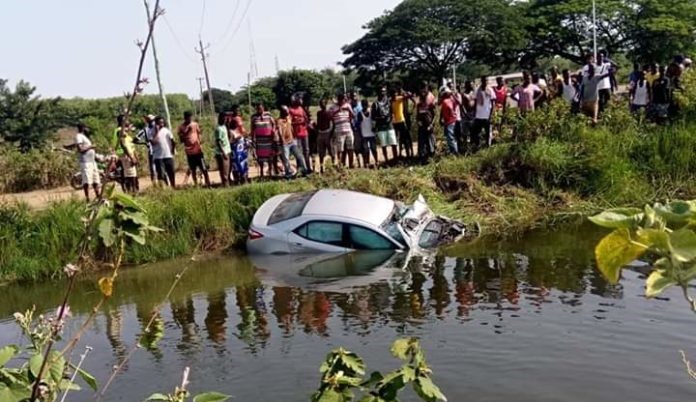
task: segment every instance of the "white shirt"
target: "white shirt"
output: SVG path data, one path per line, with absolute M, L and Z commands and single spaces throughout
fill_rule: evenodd
M 375 137 L 375 134 L 372 127 L 373 127 L 373 122 L 370 116 L 365 116 L 365 114 L 361 112 L 362 116 L 361 127 L 360 125 L 361 130 L 361 134 L 363 138 L 368 138 Z
M 78 133 L 76 136 L 75 141 L 78 146 L 79 157 L 78 158 L 81 165 L 89 164 L 95 162 L 95 152 L 93 148 L 84 153 L 79 151 L 79 148 L 88 147 L 92 146 L 92 144 L 88 137 L 82 133 Z
M 153 155 L 153 159 L 163 159 L 172 158 L 173 156 L 171 147 L 171 143 L 173 139 L 173 135 L 169 129 L 165 127 L 161 128 L 157 135 L 157 142 L 152 144 Z
M 476 91 L 474 99 L 475 101 L 476 111 L 475 118 L 488 120 L 491 116 L 491 112 L 496 96 L 494 90 L 488 86 L 483 92 L 479 87 Z M 480 102 L 480 97 L 483 97 L 483 103 Z
M 568 84 L 567 85 L 564 81 L 563 84 L 563 92 L 562 96 L 565 101 L 569 103 L 573 102 L 576 95 L 576 90 L 572 83 Z
M 596 75 L 603 75 L 609 73 L 611 69 L 611 63 L 605 62 L 600 66 L 596 72 Z M 599 90 L 606 89 L 610 89 L 611 87 L 611 83 L 609 75 L 599 82 L 598 88 Z
M 646 106 L 648 103 L 648 82 L 644 80 L 642 88 L 636 81 L 634 89 L 634 94 L 632 102 L 633 105 L 642 106 Z

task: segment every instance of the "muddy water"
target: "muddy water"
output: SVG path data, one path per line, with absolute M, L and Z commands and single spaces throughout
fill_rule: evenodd
M 677 350 L 684 349 L 696 356 L 696 318 L 675 290 L 658 301 L 643 298 L 643 274 L 628 270 L 620 286 L 609 286 L 594 270 L 591 251 L 600 233 L 579 230 L 561 232 L 533 233 L 520 240 L 462 245 L 447 250 L 427 269 L 398 255 L 362 255 L 323 260 L 251 260 L 243 256 L 209 257 L 196 262 L 180 260 L 126 270 L 118 279 L 115 296 L 100 313 L 82 343 L 94 347 L 84 366 L 103 382 L 135 342 L 154 308 L 162 301 L 177 272 L 189 267 L 171 298 L 163 303 L 157 325 L 162 331 L 149 347 L 137 350 L 106 396 L 105 401 L 139 401 L 154 392 L 171 390 L 179 382 L 184 367 L 191 366 L 192 391 L 215 390 L 234 395 L 236 401 L 306 401 L 318 382 L 318 367 L 328 350 L 342 345 L 365 357 L 369 369 L 389 370 L 398 364 L 388 353 L 390 343 L 399 336 L 420 336 L 436 380 L 451 401 L 679 401 L 694 397 L 696 387 L 685 375 Z M 51 283 L 0 288 L 0 344 L 21 342 L 21 336 L 11 320 L 11 314 L 35 303 L 40 311 L 53 312 L 61 299 L 62 284 Z M 72 317 L 66 332 L 72 333 L 100 297 L 91 277 L 80 282 L 71 302 Z M 71 393 L 71 401 L 93 400 L 91 392 Z

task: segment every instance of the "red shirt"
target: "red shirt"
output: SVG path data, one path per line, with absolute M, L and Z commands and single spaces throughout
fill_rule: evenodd
M 498 88 L 497 86 L 493 88 L 496 96 L 496 105 L 498 108 L 502 108 L 505 104 L 507 99 L 508 89 L 504 84 L 502 88 Z
M 180 125 L 178 130 L 179 138 L 184 145 L 186 155 L 197 155 L 202 153 L 202 150 L 200 141 L 201 133 L 199 125 L 195 122 L 191 122 L 188 126 L 185 123 Z
M 289 114 L 292 122 L 292 126 L 295 137 L 302 138 L 308 136 L 307 120 L 307 115 L 304 109 L 301 106 L 289 108 Z
M 445 125 L 450 125 L 456 123 L 457 119 L 455 108 L 455 104 L 454 100 L 450 97 L 445 99 L 441 102 L 441 115 Z

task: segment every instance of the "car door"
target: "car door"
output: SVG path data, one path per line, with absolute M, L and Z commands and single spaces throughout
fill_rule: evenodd
M 344 223 L 326 220 L 317 220 L 304 223 L 288 234 L 288 240 L 290 247 L 291 253 L 305 253 L 328 252 L 338 253 L 348 251 L 345 240 L 344 231 Z

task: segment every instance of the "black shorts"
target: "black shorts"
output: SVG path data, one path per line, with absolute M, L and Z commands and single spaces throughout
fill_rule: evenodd
M 205 161 L 203 153 L 193 155 L 187 155 L 187 159 L 188 165 L 190 170 L 195 173 L 196 169 L 199 169 L 204 172 L 207 171 L 207 167 Z

